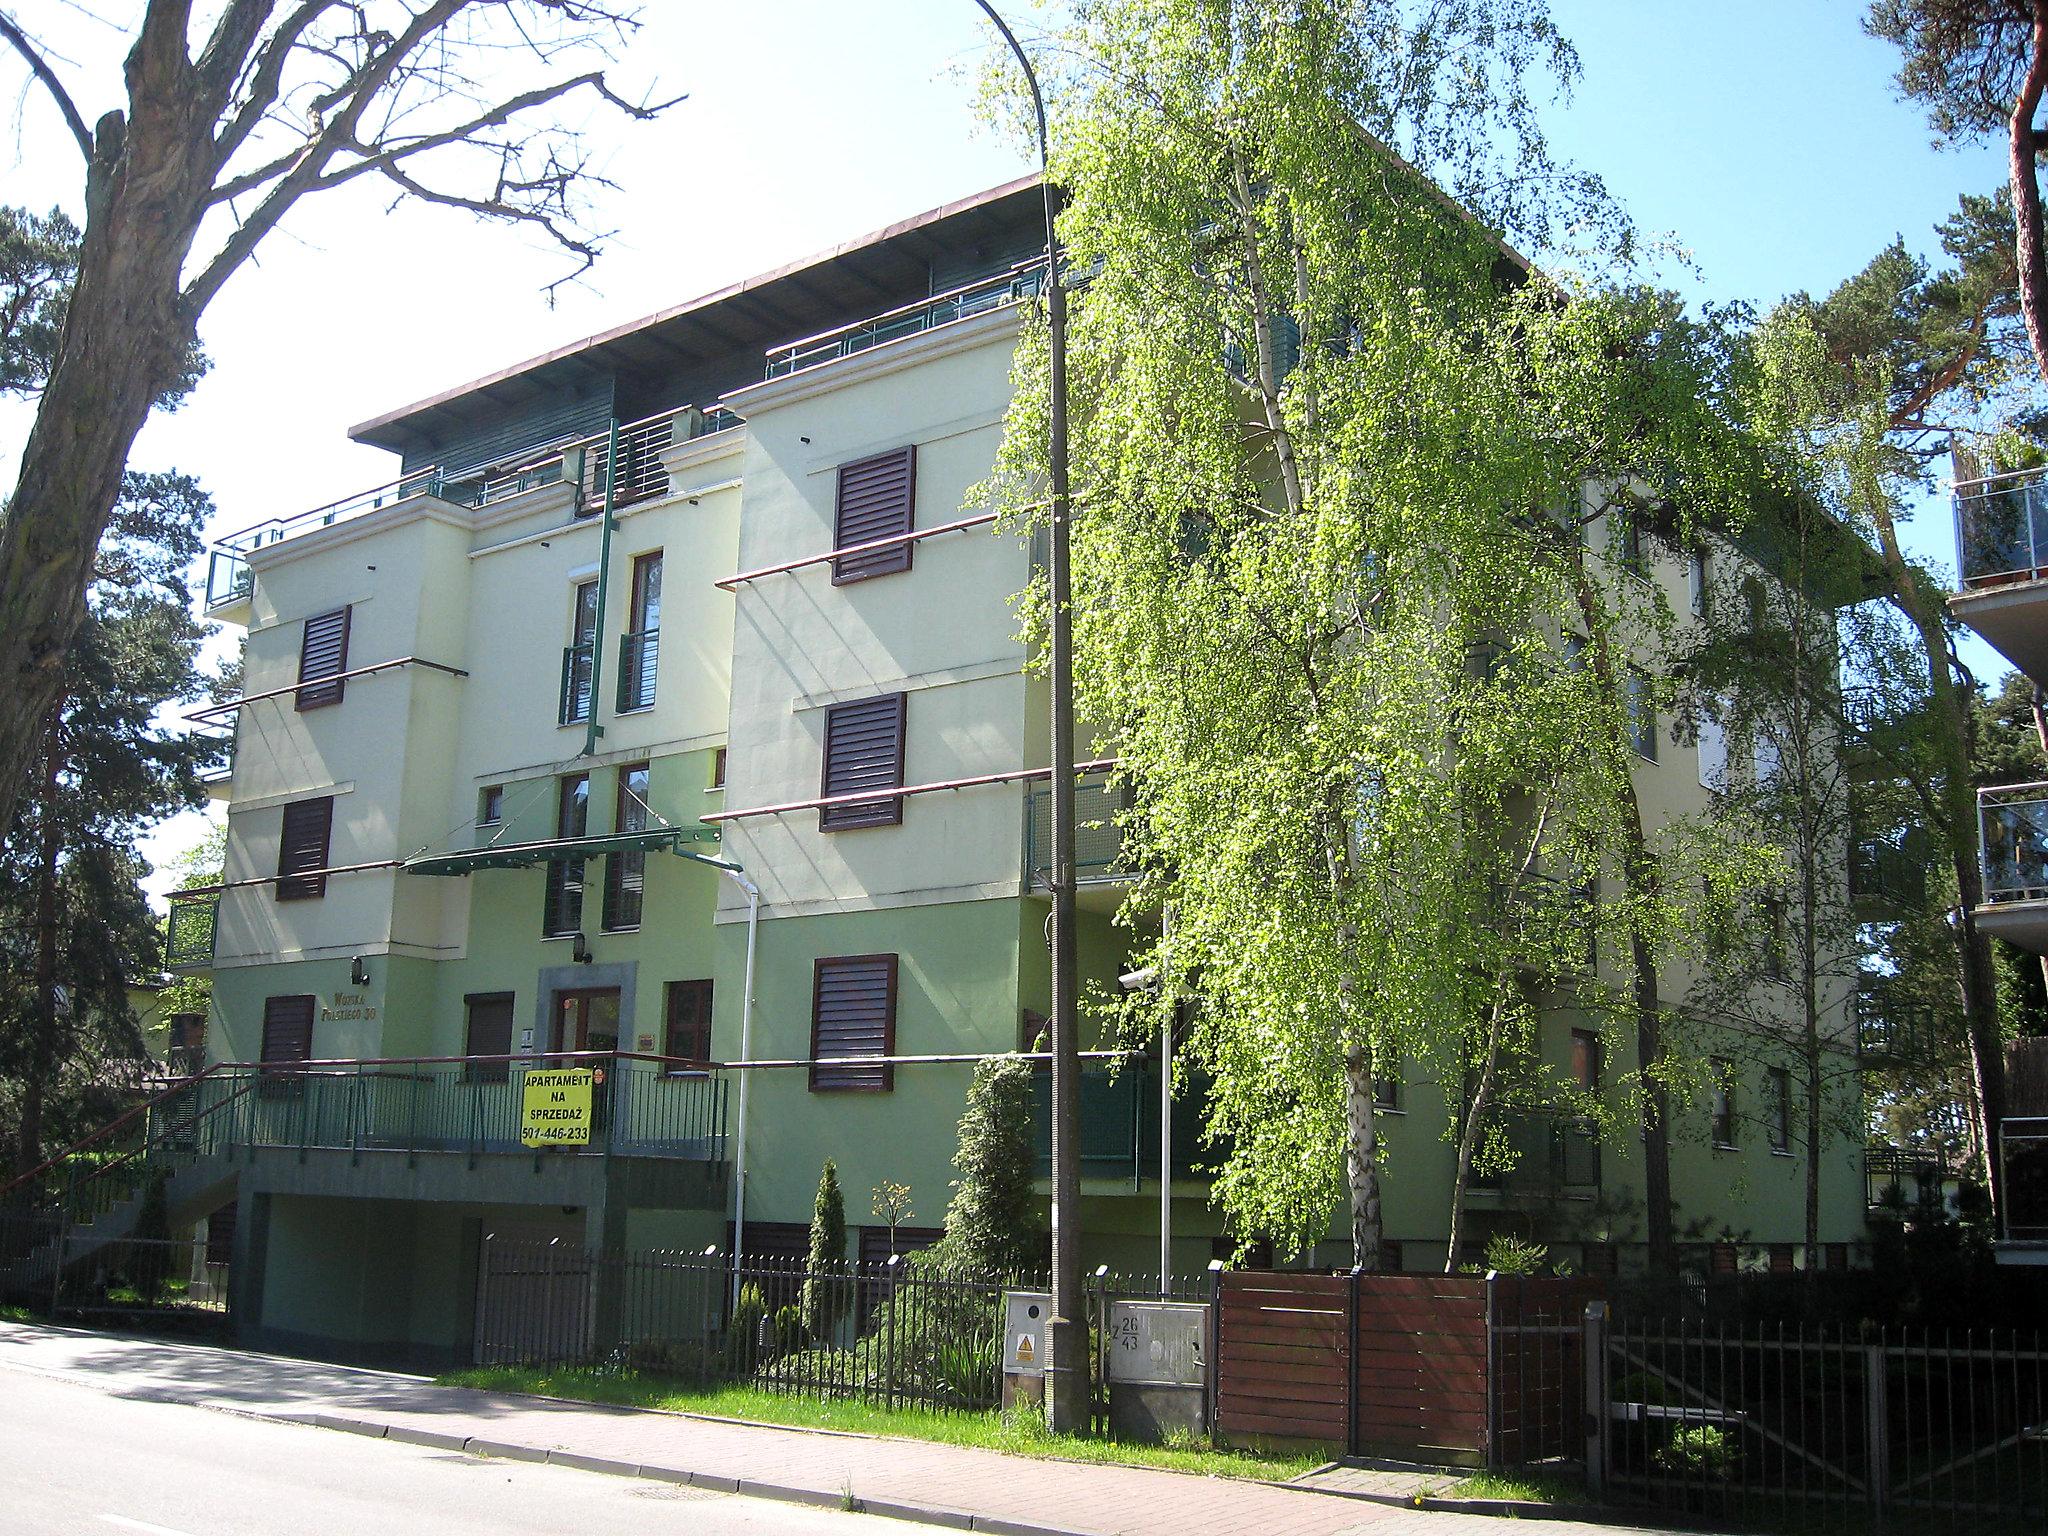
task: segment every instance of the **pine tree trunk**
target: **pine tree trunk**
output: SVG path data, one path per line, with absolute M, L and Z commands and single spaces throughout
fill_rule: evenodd
M 58 922 L 58 874 L 62 842 L 57 813 L 61 764 L 58 709 L 53 709 L 43 732 L 44 747 L 38 811 L 39 829 L 35 870 L 36 890 L 36 953 L 33 988 L 30 1048 L 22 1085 L 14 1176 L 25 1174 L 40 1163 L 48 1090 L 57 1054 Z
M 2034 0 L 2028 69 L 2008 121 L 2009 175 L 2015 215 L 2017 285 L 2026 333 L 2040 373 L 2048 379 L 2048 250 L 2044 250 L 2043 211 L 2037 161 L 2039 141 L 2033 122 L 2048 83 L 2048 0 Z

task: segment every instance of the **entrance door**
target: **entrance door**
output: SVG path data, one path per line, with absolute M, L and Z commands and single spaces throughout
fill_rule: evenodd
M 552 1030 L 552 1050 L 559 1052 L 612 1052 L 618 1050 L 620 1034 L 620 991 L 617 987 L 561 991 L 556 994 Z

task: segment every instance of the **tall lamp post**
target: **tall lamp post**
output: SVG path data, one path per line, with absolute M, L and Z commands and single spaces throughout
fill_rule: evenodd
M 1047 304 L 1049 339 L 1049 525 L 1052 902 L 1052 1285 L 1046 1368 L 1046 1403 L 1049 1428 L 1058 1433 L 1083 1433 L 1089 1424 L 1091 1391 L 1079 1223 L 1079 1057 L 1075 932 L 1074 749 L 1066 370 L 1066 312 L 1056 220 L 1057 198 L 1049 173 L 1049 137 L 1044 99 L 1036 73 L 1013 32 L 988 0 L 975 0 L 1014 55 L 1031 89 L 1041 163 L 1047 250 Z

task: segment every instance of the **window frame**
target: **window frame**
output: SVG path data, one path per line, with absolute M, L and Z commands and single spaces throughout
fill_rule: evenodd
M 815 957 L 810 1026 L 810 1063 L 808 1069 L 808 1088 L 811 1093 L 892 1093 L 894 1065 L 850 1068 L 824 1068 L 824 1072 L 874 1074 L 859 1080 L 821 1081 L 821 1063 L 836 1059 L 822 1054 L 821 1007 L 826 979 L 831 967 L 880 964 L 886 967 L 881 1056 L 895 1055 L 899 991 L 900 955 L 893 952 Z
M 671 979 L 664 985 L 662 1055 L 667 1059 L 664 1070 L 670 1076 L 689 1075 L 695 1069 L 675 1067 L 675 1060 L 710 1062 L 713 1036 L 715 993 L 714 978 Z M 701 1056 L 693 1056 L 675 1051 L 678 1005 L 682 998 L 700 994 L 703 1000 L 702 1038 L 704 1049 Z
M 1739 1150 L 1739 1143 L 1735 1140 L 1739 1110 L 1738 1085 L 1734 1062 L 1727 1057 L 1709 1057 L 1712 1091 L 1710 1137 L 1713 1146 L 1718 1150 Z
M 620 850 L 606 855 L 600 927 L 603 932 L 636 932 L 644 923 L 647 867 L 645 851 Z M 616 771 L 613 830 L 619 833 L 647 831 L 651 814 L 651 762 L 644 760 L 620 765 Z M 630 777 L 636 773 L 645 776 L 642 788 L 647 792 L 636 795 L 629 787 Z M 623 921 L 623 905 L 629 895 L 634 898 L 631 921 Z M 628 891 L 625 881 L 637 875 L 639 883 L 637 890 Z M 637 825 L 626 825 L 630 810 Z
M 596 715 L 595 664 L 597 643 L 597 577 L 572 582 L 569 639 L 565 647 L 557 723 L 564 727 L 587 724 Z M 584 595 L 590 593 L 589 625 L 585 626 Z M 577 651 L 584 651 L 579 674 Z
M 1768 1137 L 1771 1152 L 1776 1155 L 1791 1156 L 1793 1124 L 1791 1083 L 1789 1070 L 1780 1066 L 1768 1069 L 1769 1100 Z
M 499 826 L 503 825 L 504 791 L 505 787 L 502 783 L 480 787 L 478 799 L 478 816 L 475 824 L 478 828 Z
M 628 628 L 621 636 L 618 714 L 631 714 L 654 708 L 658 681 L 661 591 L 665 549 L 654 549 L 632 557 L 629 582 Z M 647 590 L 650 571 L 654 590 L 651 605 L 652 623 L 648 623 L 650 603 Z M 631 644 L 636 636 L 642 642 L 637 649 Z M 627 684 L 630 677 L 634 684 L 629 697 Z
M 1626 667 L 1623 683 L 1626 699 L 1629 732 L 1632 749 L 1641 760 L 1654 764 L 1658 762 L 1660 721 L 1654 698 L 1654 683 L 1647 671 L 1630 662 Z
M 582 858 L 549 859 L 545 869 L 542 939 L 570 938 L 581 932 L 587 886 L 586 860 Z M 590 773 L 586 772 L 557 776 L 555 839 L 561 841 L 587 836 Z M 566 926 L 553 926 L 559 911 L 574 888 L 575 920 Z M 580 782 L 583 793 L 579 827 L 569 831 L 575 787 Z M 570 873 L 569 865 L 575 865 L 574 875 Z
M 516 1020 L 516 994 L 510 990 L 469 993 L 464 995 L 464 1057 L 468 1058 L 480 1055 L 511 1056 L 512 1034 Z M 477 1008 L 481 1005 L 500 1005 L 504 1008 L 504 1049 L 500 1051 L 480 1051 L 476 1049 Z M 501 1084 L 509 1081 L 510 1061 L 479 1064 L 465 1060 L 463 1082 L 477 1084 Z

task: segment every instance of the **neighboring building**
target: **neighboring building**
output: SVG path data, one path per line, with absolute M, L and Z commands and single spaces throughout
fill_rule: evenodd
M 2048 684 L 2048 473 L 2037 469 L 1958 480 L 1954 488 L 1961 588 L 1948 599 L 1953 616 L 1976 631 L 2037 686 Z M 1974 913 L 1979 930 L 2037 954 L 2048 954 L 2048 782 L 1986 788 L 1978 793 L 1984 902 Z M 2021 1040 L 2008 1051 L 2006 1117 L 1990 1132 L 2003 1171 L 1998 1258 L 2005 1263 L 2048 1264 L 2048 1042 Z
M 834 1158 L 856 1222 L 883 1180 L 909 1184 L 916 1228 L 942 1219 L 969 1064 L 858 1061 L 1029 1049 L 1049 1009 L 1045 685 L 1028 671 L 1012 603 L 1033 570 L 1029 541 L 995 532 L 968 496 L 990 469 L 1003 429 L 1020 300 L 1038 292 L 1041 204 L 1029 180 L 992 190 L 359 425 L 351 436 L 402 456 L 391 486 L 227 540 L 209 572 L 208 611 L 247 630 L 244 699 L 237 704 L 224 889 L 175 906 L 173 960 L 213 975 L 208 1058 L 264 1066 L 224 1073 L 211 1111 L 236 1155 L 180 1190 L 182 1219 L 232 1200 L 236 1312 L 248 1338 L 424 1360 L 480 1350 L 472 1275 L 485 1230 L 636 1249 L 730 1245 L 742 1075 L 696 1063 L 786 1061 L 746 1073 L 745 1249 L 799 1254 L 822 1160 Z M 1673 1181 L 1698 1263 L 1795 1263 L 1803 1190 L 1783 1078 L 1734 1070 L 1710 1103 L 1682 1106 Z M 1473 1195 L 1475 1243 L 1494 1230 L 1541 1235 L 1588 1269 L 1612 1268 L 1641 1237 L 1639 1153 L 1556 1116 L 1516 1126 L 1521 1163 Z M 1084 1083 L 1084 1215 L 1090 1262 L 1143 1270 L 1158 1254 L 1157 1069 Z M 1389 1082 L 1387 1231 L 1410 1269 L 1442 1266 L 1452 1155 L 1435 1086 Z M 1096 774 L 1082 788 L 1080 956 L 1086 986 L 1107 995 L 1128 965 L 1112 799 Z M 522 1148 L 517 1119 L 527 1061 L 611 1051 L 592 1129 L 604 1156 Z M 1174 1105 L 1174 1263 L 1191 1272 L 1228 1249 L 1196 1163 L 1198 1104 Z M 1646 719 L 1641 796 L 1658 821 L 1699 809 L 1714 765 Z M 1821 1263 L 1843 1262 L 1862 1229 L 1859 1146 L 1830 1143 Z M 1545 1057 L 1589 1085 L 1622 1072 L 1588 1035 L 1558 1027 Z M 1651 549 L 1642 570 L 1684 612 L 1689 571 Z M 879 1221 L 852 1238 L 864 1257 L 889 1246 Z

